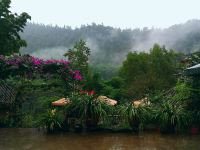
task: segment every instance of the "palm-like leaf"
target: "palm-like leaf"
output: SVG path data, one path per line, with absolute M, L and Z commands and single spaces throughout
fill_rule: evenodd
M 150 111 L 151 110 L 150 107 L 146 106 L 134 106 L 133 103 L 129 103 L 131 104 L 121 106 L 121 108 L 119 108 L 120 111 L 123 116 L 129 121 L 130 125 L 134 124 L 135 123 L 139 124 L 139 126 L 142 126 L 145 122 L 146 121 L 147 121 L 149 117 Z
M 166 129 L 166 128 L 175 130 L 177 131 L 183 127 L 185 127 L 189 122 L 189 114 L 187 114 L 185 110 L 185 106 L 184 104 L 180 102 L 167 100 L 162 104 L 161 104 L 160 108 L 158 108 L 155 115 L 158 120 L 159 120 L 161 127 Z
M 82 123 L 85 123 L 86 120 L 89 119 L 98 121 L 100 119 L 105 120 L 107 119 L 107 115 L 109 111 L 110 107 L 106 103 L 101 101 L 94 98 L 95 97 L 90 95 L 84 94 L 80 95 L 76 94 L 70 98 L 72 102 L 71 103 L 68 107 L 67 105 L 67 112 L 72 115 L 81 120 Z

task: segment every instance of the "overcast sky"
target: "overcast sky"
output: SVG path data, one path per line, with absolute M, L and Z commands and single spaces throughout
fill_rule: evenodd
M 32 18 L 32 22 L 57 25 L 62 26 L 66 25 L 74 27 L 79 27 L 84 24 L 84 25 L 94 23 L 108 25 L 110 26 L 124 28 L 133 28 L 154 27 L 163 28 L 168 27 L 174 24 L 183 23 L 191 19 L 200 19 L 200 0 L 12 0 L 11 8 L 12 12 L 18 12 L 16 13 L 27 12 Z

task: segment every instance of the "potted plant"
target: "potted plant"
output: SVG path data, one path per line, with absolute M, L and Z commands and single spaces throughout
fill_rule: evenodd
M 45 113 L 37 123 L 38 128 L 39 127 L 42 127 L 48 131 L 46 132 L 50 132 L 50 133 L 60 129 L 62 128 L 62 125 L 64 121 L 64 119 L 63 115 L 62 115 L 55 109 L 51 109 L 46 112 L 48 113 Z
M 92 128 L 96 127 L 100 119 L 101 119 L 105 120 L 107 115 L 108 109 L 109 111 L 109 106 L 104 102 L 98 100 L 93 96 L 95 95 L 83 94 L 75 94 L 69 99 L 71 100 L 71 104 L 67 106 L 66 105 L 67 109 L 68 115 L 71 116 L 78 118 L 81 122 L 81 123 L 84 127 L 89 129 Z
M 199 133 L 199 129 L 200 119 L 200 111 L 195 110 L 195 111 L 192 112 L 192 119 L 190 129 L 189 133 L 190 131 L 190 134 L 194 135 Z
M 148 115 L 150 110 L 149 107 L 149 106 L 140 105 L 136 106 L 131 102 L 130 104 L 122 106 L 121 111 L 123 115 L 127 120 L 128 121 L 130 126 L 133 130 L 133 131 L 138 132 L 139 132 L 139 131 L 144 124 L 147 119 L 148 119 L 149 115 Z
M 156 117 L 159 123 L 160 127 L 160 131 L 163 133 L 176 133 L 188 125 L 189 119 L 189 117 L 186 111 L 185 106 L 184 104 L 179 101 L 179 102 L 174 101 L 166 100 L 158 107 L 155 113 L 155 117 Z

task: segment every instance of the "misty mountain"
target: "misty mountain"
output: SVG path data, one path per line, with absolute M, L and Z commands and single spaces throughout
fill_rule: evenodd
M 200 50 L 200 20 L 191 20 L 183 24 L 174 25 L 168 28 L 162 29 L 153 28 L 133 29 L 123 29 L 115 28 L 108 26 L 94 24 L 90 25 L 84 25 L 79 28 L 72 29 L 72 28 L 68 26 L 64 27 L 53 26 L 49 25 L 45 25 L 32 23 L 28 23 L 24 31 L 21 35 L 27 41 L 28 47 L 21 49 L 21 53 L 27 53 L 44 58 L 59 58 L 80 39 L 86 40 L 88 46 L 91 48 L 91 58 L 90 60 L 92 64 L 120 64 L 123 60 L 129 51 L 148 51 L 156 43 L 163 45 L 168 49 L 173 49 L 180 52 L 187 53 L 195 52 Z

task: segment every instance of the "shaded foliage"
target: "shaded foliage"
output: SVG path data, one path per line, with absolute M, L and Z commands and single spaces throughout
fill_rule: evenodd
M 26 24 L 27 20 L 31 19 L 31 18 L 27 13 L 23 13 L 19 15 L 18 16 L 15 12 L 14 14 L 9 10 L 10 6 L 11 0 L 2 0 L 0 3 L 0 54 L 7 55 L 8 55 L 19 52 L 19 49 L 22 47 L 26 46 L 26 44 L 25 40 L 22 40 L 19 34 L 19 32 L 23 32 L 23 30 Z
M 83 75 L 87 74 L 88 67 L 88 63 L 90 54 L 90 49 L 86 46 L 86 42 L 82 40 L 81 40 L 77 42 L 76 42 L 73 48 L 68 50 L 68 52 L 63 55 L 66 56 L 71 63 L 71 67 L 75 69 L 75 70 L 79 70 L 83 73 L 85 74 Z
M 143 52 L 139 53 L 135 52 L 133 53 L 129 53 L 120 70 L 120 75 L 125 81 L 125 86 L 130 97 L 131 96 L 143 96 L 148 93 L 154 90 L 160 90 L 169 88 L 175 84 L 176 78 L 175 74 L 177 73 L 178 61 L 177 62 L 178 54 L 173 51 L 167 51 L 164 46 L 162 49 L 160 46 L 156 44 L 150 51 L 150 53 L 145 53 Z

